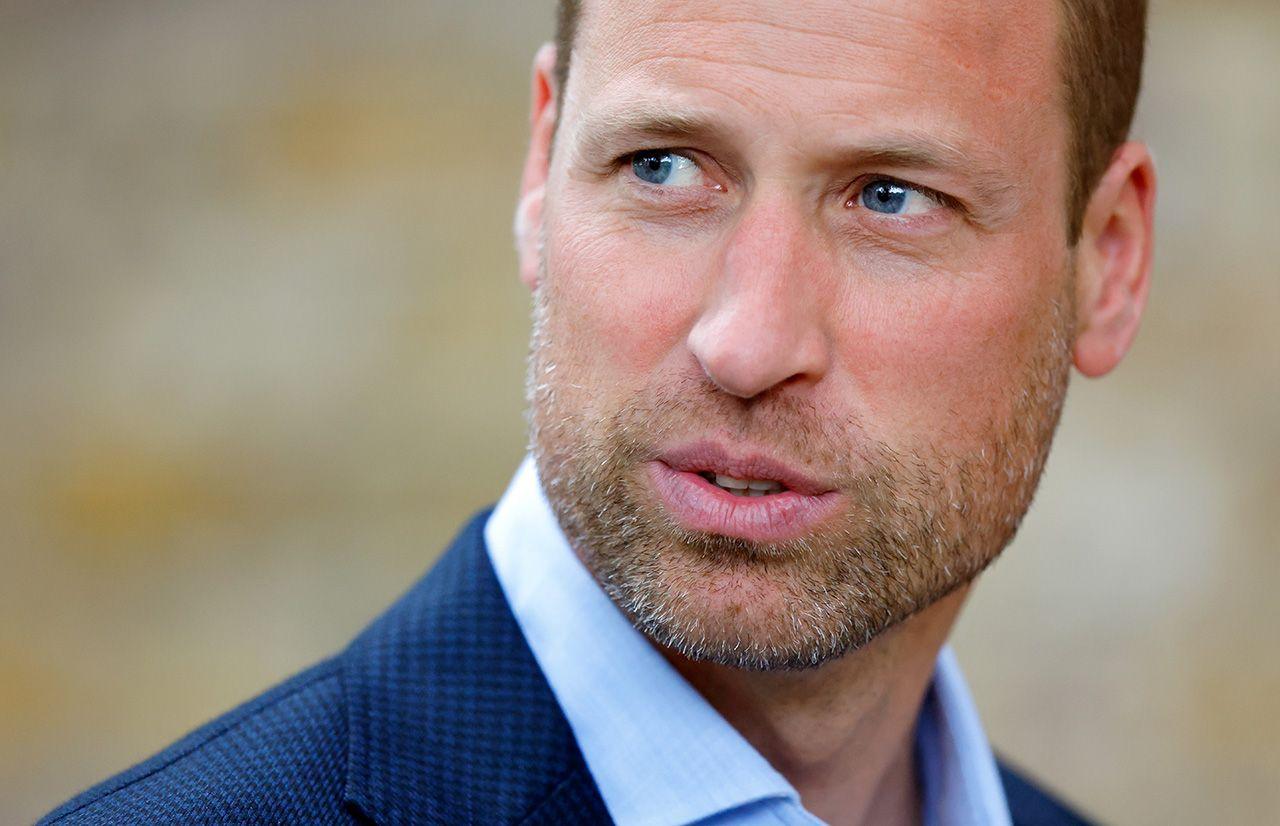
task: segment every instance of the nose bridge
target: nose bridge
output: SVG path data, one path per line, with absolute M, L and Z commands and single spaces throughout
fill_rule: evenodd
M 772 196 L 748 207 L 734 228 L 727 242 L 724 254 L 724 275 L 727 281 L 745 280 L 758 287 L 770 288 L 797 287 L 796 270 L 804 268 L 805 250 L 811 231 L 804 223 L 797 207 L 782 196 Z
M 748 203 L 726 238 L 708 301 L 689 336 L 689 347 L 710 379 L 727 392 L 747 399 L 798 376 L 815 381 L 826 370 L 827 348 L 823 327 L 820 288 L 823 255 L 820 242 L 801 205 L 794 199 L 780 193 L 760 196 Z

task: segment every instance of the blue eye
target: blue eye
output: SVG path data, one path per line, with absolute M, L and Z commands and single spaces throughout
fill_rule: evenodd
M 940 205 L 938 198 L 930 193 L 896 181 L 882 178 L 869 181 L 862 189 L 859 199 L 864 207 L 874 212 L 897 216 L 927 213 Z
M 651 184 L 660 185 L 666 182 L 670 175 L 673 167 L 673 157 L 670 152 L 660 151 L 650 151 L 635 154 L 632 160 L 632 168 L 638 178 Z
M 862 189 L 862 201 L 864 206 L 874 211 L 889 214 L 899 214 L 904 208 L 907 198 L 907 189 L 891 181 L 882 180 L 871 183 Z
M 708 184 L 698 163 L 688 156 L 671 150 L 645 150 L 631 155 L 631 167 L 634 174 L 638 179 L 648 184 L 669 188 L 698 186 Z

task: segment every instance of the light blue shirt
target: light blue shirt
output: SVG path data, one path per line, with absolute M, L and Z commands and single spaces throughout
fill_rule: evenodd
M 498 579 L 528 643 L 570 725 L 611 817 L 621 826 L 669 824 L 817 824 L 822 822 L 803 808 L 795 788 L 690 685 L 627 620 L 573 553 L 542 491 L 533 459 L 527 457 L 485 526 L 485 539 Z M 918 719 L 916 749 L 924 795 L 924 821 L 931 826 L 1009 826 L 1010 816 L 993 756 L 952 651 L 944 647 Z

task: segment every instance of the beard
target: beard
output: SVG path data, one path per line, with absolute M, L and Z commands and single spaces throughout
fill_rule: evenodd
M 791 670 L 817 667 L 860 647 L 975 578 L 1010 542 L 1034 495 L 1056 428 L 1069 379 L 1071 314 L 1066 297 L 1052 303 L 1010 398 L 993 399 L 989 409 L 1006 412 L 980 424 L 971 446 L 958 454 L 929 446 L 900 450 L 869 438 L 862 423 L 785 393 L 767 392 L 748 401 L 725 393 L 704 377 L 685 377 L 612 401 L 606 388 L 583 387 L 571 364 L 573 347 L 553 337 L 556 309 L 545 278 L 536 293 L 527 389 L 532 444 L 543 489 L 572 548 L 617 606 L 650 640 L 687 658 L 750 670 Z M 667 512 L 648 483 L 644 464 L 657 458 L 663 446 L 713 433 L 769 448 L 778 459 L 824 477 L 850 504 L 810 534 L 784 542 L 762 542 L 685 529 Z

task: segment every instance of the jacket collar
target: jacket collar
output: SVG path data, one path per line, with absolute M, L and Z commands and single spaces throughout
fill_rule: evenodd
M 486 511 L 467 525 L 432 570 L 388 611 L 355 640 L 341 658 L 349 740 L 344 800 L 377 824 L 432 822 L 533 823 L 571 820 L 605 822 L 608 816 L 570 729 L 511 614 L 482 543 Z

